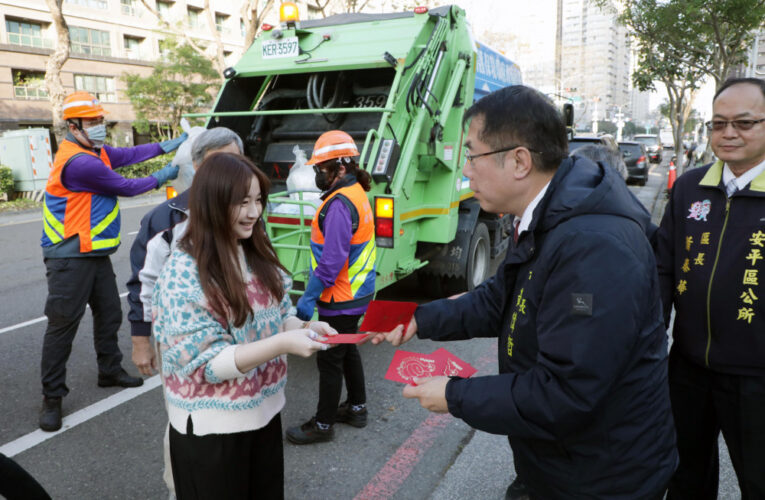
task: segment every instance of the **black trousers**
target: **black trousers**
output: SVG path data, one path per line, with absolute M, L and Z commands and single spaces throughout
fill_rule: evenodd
M 122 319 L 121 303 L 111 262 L 108 256 L 62 259 L 44 259 L 48 289 L 45 311 L 48 323 L 43 342 L 41 368 L 43 394 L 48 397 L 64 397 L 69 391 L 66 383 L 66 364 L 70 355 L 73 341 L 87 305 L 91 307 L 93 318 L 93 335 L 99 373 L 112 376 L 120 371 L 122 358 L 118 343 L 118 332 Z
M 738 480 L 743 499 L 765 499 L 765 377 L 745 376 L 717 373 L 687 361 L 673 349 L 670 355 L 669 366 L 670 395 L 677 434 L 680 463 L 670 483 L 668 499 L 687 499 L 700 500 L 717 498 L 719 474 L 718 436 L 722 430 Z
M 49 500 L 51 498 L 41 485 L 25 470 L 12 459 L 0 453 L 0 497 L 4 497 L 8 500 Z
M 252 431 L 228 434 L 216 434 L 201 436 L 194 436 L 191 417 L 188 418 L 186 433 L 179 433 L 171 425 L 169 431 L 170 455 L 177 500 L 204 500 L 208 499 L 245 500 L 255 499 L 270 500 L 280 500 L 284 498 L 284 463 L 281 418 L 278 413 L 265 427 Z
M 317 407 L 316 421 L 326 424 L 334 424 L 342 390 L 342 383 L 344 377 L 348 396 L 348 401 L 352 404 L 366 404 L 365 380 L 360 353 L 356 345 L 352 344 L 340 344 L 325 351 L 318 351 L 316 356 L 319 375 L 319 399 Z M 327 316 L 319 315 L 319 320 L 327 322 L 340 333 L 357 333 L 360 315 Z

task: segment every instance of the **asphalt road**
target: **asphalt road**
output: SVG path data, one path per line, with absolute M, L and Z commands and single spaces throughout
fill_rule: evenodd
M 54 499 L 158 499 L 168 497 L 162 479 L 162 438 L 167 420 L 159 386 L 147 391 L 97 388 L 97 371 L 92 343 L 92 320 L 89 312 L 83 317 L 68 365 L 67 383 L 71 391 L 64 401 L 64 430 L 51 434 L 36 430 L 41 398 L 38 365 L 46 322 L 42 312 L 47 291 L 39 241 L 41 228 L 39 211 L 20 214 L 0 216 L 0 367 L 0 388 L 0 451 L 14 458 L 41 482 Z M 449 416 L 433 418 L 415 402 L 401 398 L 402 385 L 382 379 L 395 350 L 388 344 L 377 346 L 361 345 L 367 379 L 370 422 L 364 430 L 338 424 L 334 442 L 300 447 L 285 443 L 286 498 L 428 498 L 473 432 L 466 424 Z M 288 402 L 281 416 L 284 427 L 301 423 L 314 415 L 318 382 L 315 360 L 289 357 Z M 142 216 L 159 201 L 156 197 L 122 202 L 123 244 L 112 259 L 121 294 L 129 275 L 129 249 Z M 495 343 L 489 340 L 449 345 L 450 350 L 487 374 L 496 370 Z M 132 374 L 138 374 L 130 360 L 129 324 L 125 320 L 120 330 L 120 345 L 125 356 L 123 366 Z M 385 293 L 386 298 L 412 298 L 417 295 L 416 281 L 410 280 Z M 431 342 L 414 341 L 407 345 L 407 350 L 430 353 L 440 346 Z M 128 309 L 123 297 L 123 313 Z
M 97 388 L 90 313 L 83 317 L 68 366 L 69 395 L 64 399 L 64 428 L 56 434 L 43 433 L 36 428 L 40 403 L 39 360 L 45 324 L 43 309 L 47 291 L 39 242 L 41 226 L 39 211 L 0 216 L 0 367 L 0 416 L 0 451 L 14 458 L 41 482 L 54 499 L 167 499 L 162 476 L 162 437 L 167 420 L 156 378 L 148 379 L 144 388 L 127 390 Z M 395 350 L 388 345 L 362 345 L 361 350 L 365 365 L 370 421 L 364 430 L 338 424 L 334 442 L 298 447 L 285 442 L 285 493 L 287 499 L 413 499 L 502 498 L 512 475 L 512 461 L 505 438 L 477 432 L 453 417 L 430 415 L 415 402 L 401 398 L 401 385 L 382 379 Z M 318 381 L 314 360 L 290 357 L 287 404 L 281 416 L 284 427 L 306 421 L 315 410 Z M 123 245 L 112 258 L 120 292 L 124 293 L 129 271 L 128 253 L 141 217 L 161 199 L 153 197 L 122 201 Z M 450 350 L 479 369 L 479 375 L 496 373 L 496 344 L 489 339 L 448 344 Z M 653 170 L 646 186 L 630 188 L 648 208 L 661 198 L 667 164 Z M 408 279 L 384 291 L 381 298 L 404 300 L 424 300 L 415 279 Z M 719 498 L 740 498 L 730 464 L 724 451 Z M 120 344 L 125 356 L 123 365 L 131 374 L 138 374 L 130 360 L 129 326 L 125 320 L 120 330 Z M 428 341 L 414 341 L 406 345 L 407 350 L 429 353 L 440 346 Z M 123 297 L 123 313 L 128 309 Z

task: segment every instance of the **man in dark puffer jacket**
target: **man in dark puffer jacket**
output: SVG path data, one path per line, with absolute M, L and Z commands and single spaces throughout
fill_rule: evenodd
M 498 90 L 477 102 L 465 115 L 471 121 L 466 146 L 469 151 L 464 171 L 483 211 L 515 214 L 518 238 L 494 276 L 471 292 L 453 300 L 446 299 L 419 306 L 409 325 L 375 337 L 373 343 L 386 338 L 396 346 L 415 335 L 436 340 L 457 340 L 479 337 L 498 337 L 499 374 L 468 379 L 441 377 L 423 379 L 404 389 L 404 397 L 417 397 L 424 408 L 437 412 L 449 412 L 479 430 L 508 436 L 518 472 L 528 487 L 531 498 L 555 499 L 588 498 L 661 499 L 678 460 L 667 383 L 667 344 L 654 256 L 646 234 L 651 218 L 612 169 L 575 156 L 567 159 L 566 129 L 554 107 L 539 92 L 521 85 Z

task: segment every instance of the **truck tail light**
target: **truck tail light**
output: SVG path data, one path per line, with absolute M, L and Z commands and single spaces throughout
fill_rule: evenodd
M 375 234 L 377 246 L 384 248 L 391 248 L 394 246 L 393 242 L 394 220 L 394 202 L 393 198 L 383 197 L 375 197 Z
M 645 166 L 646 162 L 646 157 L 644 156 L 640 156 L 637 162 L 638 166 L 639 165 Z
M 428 12 L 428 7 L 426 6 L 419 6 L 414 8 L 414 13 L 417 14 L 423 14 Z

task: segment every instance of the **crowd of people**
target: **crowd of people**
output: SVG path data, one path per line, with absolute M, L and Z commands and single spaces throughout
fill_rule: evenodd
M 565 127 L 557 110 L 537 91 L 519 84 L 493 92 L 468 108 L 465 175 L 484 212 L 515 214 L 515 238 L 496 274 L 469 293 L 419 305 L 409 324 L 372 335 L 372 345 L 387 341 L 397 346 L 415 337 L 441 342 L 491 336 L 498 339 L 498 374 L 468 378 L 438 377 L 419 379 L 402 392 L 431 412 L 448 413 L 479 430 L 507 436 L 514 458 L 516 478 L 505 497 L 538 499 L 579 498 L 706 499 L 717 498 L 720 431 L 726 441 L 744 499 L 765 499 L 765 308 L 762 288 L 765 239 L 765 82 L 754 79 L 727 80 L 714 95 L 712 120 L 706 124 L 717 162 L 688 171 L 675 182 L 659 230 L 606 157 L 569 155 Z M 286 355 L 316 356 L 319 376 L 318 405 L 313 418 L 286 430 L 286 440 L 301 445 L 332 440 L 337 421 L 363 428 L 367 423 L 365 379 L 360 351 L 353 344 L 327 349 L 326 337 L 355 331 L 375 291 L 375 245 L 369 174 L 357 164 L 358 151 L 351 136 L 335 129 L 317 140 L 311 159 L 322 198 L 311 225 L 311 273 L 295 307 L 288 296 L 293 283 L 267 237 L 264 220 L 270 181 L 243 153 L 241 138 L 226 128 L 210 128 L 196 138 L 191 149 L 196 173 L 190 189 L 147 213 L 131 250 L 132 276 L 128 285 L 134 362 L 141 375 L 161 374 L 168 422 L 165 438 L 165 481 L 176 498 L 283 498 L 284 474 L 281 411 L 285 403 Z M 94 97 L 76 92 L 63 106 L 70 132 L 58 151 L 45 196 L 43 247 L 49 290 L 46 308 L 48 319 L 41 364 L 43 399 L 39 428 L 50 432 L 61 428 L 67 357 L 87 303 L 92 307 L 99 386 L 137 387 L 143 380 L 124 371 L 116 338 L 122 312 L 109 256 L 120 243 L 119 195 L 134 195 L 157 187 L 178 174 L 172 164 L 144 179 L 126 180 L 113 170 L 176 149 L 185 138 L 131 148 L 113 148 L 103 144 L 103 109 Z M 2 456 L 0 476 L 25 477 L 16 464 Z M 28 477 L 29 491 L 44 499 L 41 486 Z M 348 398 L 340 403 L 344 379 Z M 672 325 L 671 349 L 666 330 Z

